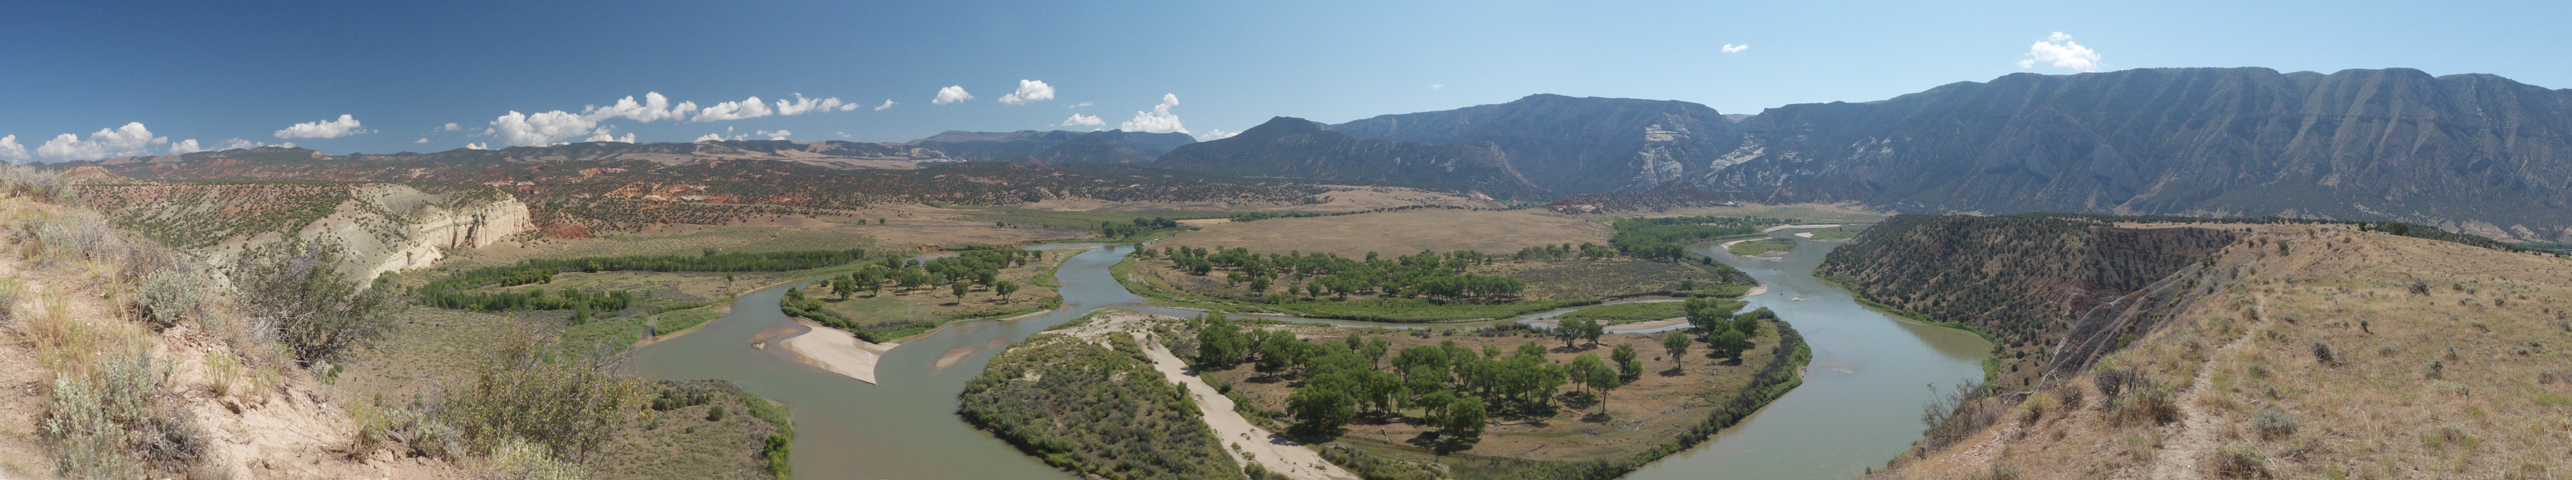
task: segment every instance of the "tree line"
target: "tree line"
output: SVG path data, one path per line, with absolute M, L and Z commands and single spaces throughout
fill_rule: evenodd
M 729 253 L 706 248 L 701 255 L 630 256 L 527 260 L 514 265 L 479 268 L 438 279 L 414 290 L 422 304 L 439 308 L 492 311 L 515 310 L 573 310 L 583 320 L 590 311 L 609 312 L 620 311 L 632 306 L 635 295 L 623 290 L 594 292 L 571 288 L 552 293 L 540 287 L 524 291 L 475 293 L 469 290 L 491 287 L 503 288 L 535 284 L 549 284 L 558 273 L 573 271 L 593 273 L 615 271 L 708 272 L 790 271 L 845 264 L 865 257 L 862 249 L 849 250 Z
M 1516 295 L 1526 288 L 1525 282 L 1511 277 L 1465 273 L 1468 267 L 1492 263 L 1501 257 L 1463 250 L 1443 254 L 1427 251 L 1411 256 L 1381 257 L 1371 252 L 1363 261 L 1326 253 L 1255 254 L 1244 248 L 1211 250 L 1189 247 L 1169 247 L 1161 249 L 1142 249 L 1137 254 L 1148 258 L 1158 256 L 1169 258 L 1177 267 L 1194 275 L 1208 275 L 1219 268 L 1228 270 L 1227 285 L 1247 284 L 1253 292 L 1266 292 L 1284 280 L 1287 294 L 1307 294 L 1316 298 L 1331 295 L 1344 299 L 1352 293 L 1404 297 L 1434 297 L 1448 299 L 1485 299 Z

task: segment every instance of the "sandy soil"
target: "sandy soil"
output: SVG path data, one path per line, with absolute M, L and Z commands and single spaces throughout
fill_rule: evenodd
M 1153 359 L 1154 366 L 1169 380 L 1186 386 L 1204 415 L 1206 423 L 1216 432 L 1218 438 L 1226 439 L 1238 449 L 1227 449 L 1239 462 L 1241 453 L 1247 453 L 1269 471 L 1300 479 L 1358 479 L 1355 475 L 1322 459 L 1317 452 L 1282 436 L 1253 425 L 1234 410 L 1234 403 L 1206 383 L 1165 347 L 1156 343 L 1148 345 L 1146 353 Z
M 847 332 L 827 327 L 805 320 L 796 321 L 811 328 L 804 334 L 785 339 L 782 343 L 788 349 L 797 354 L 797 358 L 807 364 L 872 384 L 876 382 L 875 368 L 881 355 L 900 345 L 895 343 L 877 344 L 858 339 Z

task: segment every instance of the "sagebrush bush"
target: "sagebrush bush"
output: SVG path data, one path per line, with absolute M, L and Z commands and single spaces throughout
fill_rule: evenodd
M 165 394 L 169 365 L 151 358 L 148 350 L 136 345 L 121 352 L 112 352 L 87 373 L 58 373 L 48 403 L 51 409 L 42 426 L 42 434 L 54 447 L 59 467 L 67 478 L 135 478 L 144 471 L 189 472 L 200 463 L 211 443 L 189 414 Z
M 389 445 L 401 445 L 410 449 L 409 454 L 452 461 L 460 458 L 467 452 L 462 432 L 453 426 L 416 411 L 408 409 L 380 407 L 362 401 L 352 403 L 351 414 L 361 426 L 355 439 L 357 452 L 372 452 Z
M 2311 343 L 2310 348 L 2318 363 L 2327 366 L 2333 366 L 2337 364 L 2338 357 L 2338 353 L 2334 347 L 2325 341 L 2320 340 L 2316 340 Z
M 405 303 L 392 287 L 366 288 L 342 277 L 337 269 L 343 249 L 335 244 L 289 242 L 246 250 L 229 271 L 236 288 L 240 317 L 250 325 L 268 325 L 274 328 L 280 341 L 296 361 L 309 365 L 336 357 L 339 353 L 375 341 L 390 331 Z
M 201 315 L 209 295 L 205 291 L 206 280 L 191 272 L 175 269 L 162 269 L 145 274 L 139 278 L 134 287 L 134 298 L 137 317 L 159 328 L 167 328 L 175 325 L 184 318 L 191 318 Z
M 2274 439 L 2294 434 L 2298 428 L 2298 423 L 2294 418 L 2279 410 L 2271 408 L 2262 410 L 2255 415 L 2252 422 L 2254 429 L 2265 439 Z

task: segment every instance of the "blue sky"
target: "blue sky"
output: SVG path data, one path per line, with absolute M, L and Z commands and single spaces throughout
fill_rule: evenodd
M 2566 2 L 2121 2 L 1779 2 L 771 2 L 110 2 L 0 6 L 0 137 L 0 159 L 49 161 L 291 142 L 328 153 L 418 151 L 614 138 L 679 143 L 711 134 L 758 139 L 783 131 L 792 140 L 904 141 L 946 130 L 993 131 L 1146 127 L 1222 136 L 1282 115 L 1335 123 L 1371 116 L 1499 103 L 1536 93 L 1683 100 L 1738 114 L 1793 103 L 1878 100 L 1958 81 L 1983 81 L 2018 71 L 2056 74 L 2152 67 L 2268 67 L 2285 71 L 2409 67 L 2435 74 L 2490 73 L 2549 88 L 2572 88 L 2572 67 L 2558 52 L 2572 45 Z M 661 109 L 585 110 L 654 92 L 669 102 Z M 941 105 L 933 101 L 950 86 L 973 98 Z M 1042 82 L 1022 102 L 1002 103 L 1028 81 Z M 756 96 L 768 114 L 741 105 Z

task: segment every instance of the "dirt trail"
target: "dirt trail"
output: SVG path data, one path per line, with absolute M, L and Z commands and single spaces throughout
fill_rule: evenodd
M 1186 367 L 1184 363 L 1163 346 L 1138 338 L 1138 343 L 1143 343 L 1156 368 L 1170 381 L 1185 385 L 1204 414 L 1205 421 L 1229 447 L 1224 449 L 1238 461 L 1256 461 L 1271 472 L 1298 479 L 1355 480 L 1359 478 L 1347 471 L 1322 459 L 1316 451 L 1251 424 L 1234 410 L 1234 402 L 1219 393 Z M 1244 454 L 1249 454 L 1251 458 L 1244 460 Z
M 2200 406 L 2203 397 L 2211 394 L 2216 360 L 2250 343 L 2271 322 L 2265 308 L 2267 301 L 2265 296 L 2254 294 L 2254 308 L 2258 321 L 2247 327 L 2242 335 L 2232 340 L 2209 355 L 2185 393 L 2178 401 L 2182 417 L 2181 429 L 2175 438 L 2165 441 L 2165 446 L 2155 457 L 2153 467 L 2147 478 L 2154 480 L 2176 480 L 2200 478 L 2198 467 L 2209 454 L 2219 448 L 2218 431 L 2223 420 L 2212 415 Z

